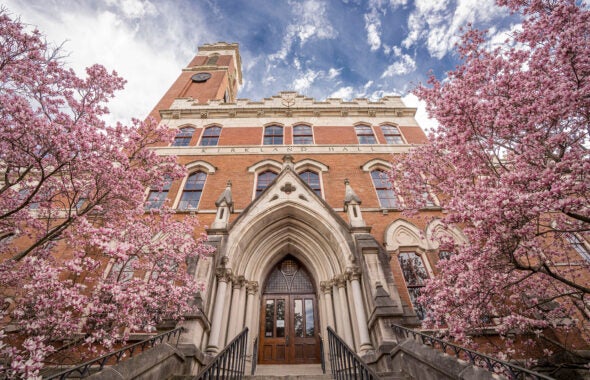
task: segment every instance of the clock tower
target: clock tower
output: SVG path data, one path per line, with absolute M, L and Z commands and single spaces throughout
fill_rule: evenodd
M 175 98 L 193 98 L 197 104 L 204 104 L 211 100 L 218 100 L 225 103 L 235 102 L 239 87 L 242 83 L 241 58 L 239 52 L 239 45 L 235 43 L 218 42 L 213 44 L 206 44 L 198 48 L 198 53 L 184 69 L 176 80 L 149 114 L 157 120 L 161 118 L 158 110 L 169 109 Z

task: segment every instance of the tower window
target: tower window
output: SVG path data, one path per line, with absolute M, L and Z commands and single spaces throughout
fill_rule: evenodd
M 180 202 L 177 209 L 184 210 L 192 210 L 197 209 L 203 189 L 207 175 L 203 172 L 199 171 L 189 175 L 184 187 Z
M 397 127 L 393 126 L 382 126 L 381 129 L 384 135 L 385 139 L 388 144 L 404 144 L 404 142 L 401 133 Z
M 277 174 L 269 170 L 268 169 L 267 171 L 260 173 L 257 178 L 256 191 L 256 197 L 258 197 L 269 185 L 277 176 Z
M 165 179 L 163 184 L 162 189 L 151 189 L 146 200 L 145 209 L 158 209 L 162 207 L 166 201 L 171 184 L 171 179 Z
M 298 125 L 293 128 L 293 144 L 313 144 L 313 135 L 311 126 L 302 125 Z
M 221 127 L 209 127 L 204 130 L 200 145 L 203 146 L 217 146 L 221 131 Z
M 175 137 L 172 146 L 187 146 L 189 145 L 195 130 L 195 129 L 191 127 L 187 127 L 185 128 L 181 128 Z
M 421 289 L 425 286 L 425 282 L 429 277 L 421 257 L 414 252 L 401 252 L 398 257 L 401 269 L 405 280 L 409 295 L 415 311 L 419 319 L 423 319 L 426 311 L 423 306 L 419 305 L 416 301 L 420 294 Z
M 391 184 L 388 180 L 387 175 L 384 171 L 380 170 L 375 170 L 371 172 L 372 179 L 381 207 L 384 208 L 397 208 L 397 197 L 393 189 Z
M 376 140 L 371 127 L 370 126 L 362 125 L 358 125 L 360 126 L 355 126 L 355 131 L 360 145 L 361 144 L 376 144 Z
M 321 187 L 320 183 L 319 174 L 314 172 L 310 170 L 307 170 L 302 172 L 298 175 L 302 178 L 303 181 L 307 183 L 310 187 L 317 195 L 321 197 Z
M 217 54 L 215 54 L 211 56 L 207 59 L 206 65 L 217 65 L 217 62 L 219 58 L 219 55 Z
M 269 127 L 265 127 L 264 138 L 264 145 L 282 145 L 283 143 L 283 128 L 280 126 L 267 126 Z

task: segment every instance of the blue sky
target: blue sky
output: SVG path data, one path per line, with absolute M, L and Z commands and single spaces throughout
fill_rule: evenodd
M 375 99 L 391 94 L 402 95 L 407 105 L 419 107 L 418 120 L 427 127 L 431 122 L 426 119 L 422 105 L 409 93 L 415 84 L 426 80 L 429 70 L 441 78 L 458 63 L 453 50 L 460 28 L 469 23 L 490 31 L 490 42 L 494 44 L 503 41 L 508 33 L 518 27 L 518 19 L 495 5 L 493 0 L 310 0 L 296 1 L 264 0 L 203 0 L 197 1 L 119 0 L 86 1 L 56 0 L 6 0 L 2 3 L 13 15 L 20 15 L 22 21 L 37 26 L 53 43 L 65 42 L 64 49 L 70 53 L 66 60 L 80 73 L 89 64 L 100 63 L 129 80 L 126 89 L 118 94 L 110 106 L 112 114 L 108 121 L 127 121 L 133 116 L 142 118 L 148 113 L 194 55 L 201 44 L 222 41 L 239 43 L 243 65 L 244 83 L 239 93 L 240 98 L 260 99 L 274 95 L 283 90 L 292 90 L 317 99 L 332 97 L 352 98 L 363 97 Z

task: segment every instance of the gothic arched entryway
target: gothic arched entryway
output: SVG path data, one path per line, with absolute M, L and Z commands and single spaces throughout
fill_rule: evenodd
M 287 256 L 275 266 L 267 278 L 262 296 L 259 340 L 258 363 L 263 364 L 283 364 L 320 363 L 319 329 L 318 312 L 314 286 L 307 271 L 293 256 Z

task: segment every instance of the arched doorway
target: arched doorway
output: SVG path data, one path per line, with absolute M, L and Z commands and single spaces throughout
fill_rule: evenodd
M 317 302 L 314 287 L 307 270 L 293 256 L 285 256 L 271 271 L 266 281 L 262 295 L 259 339 L 258 364 L 307 364 L 320 362 L 319 325 Z

